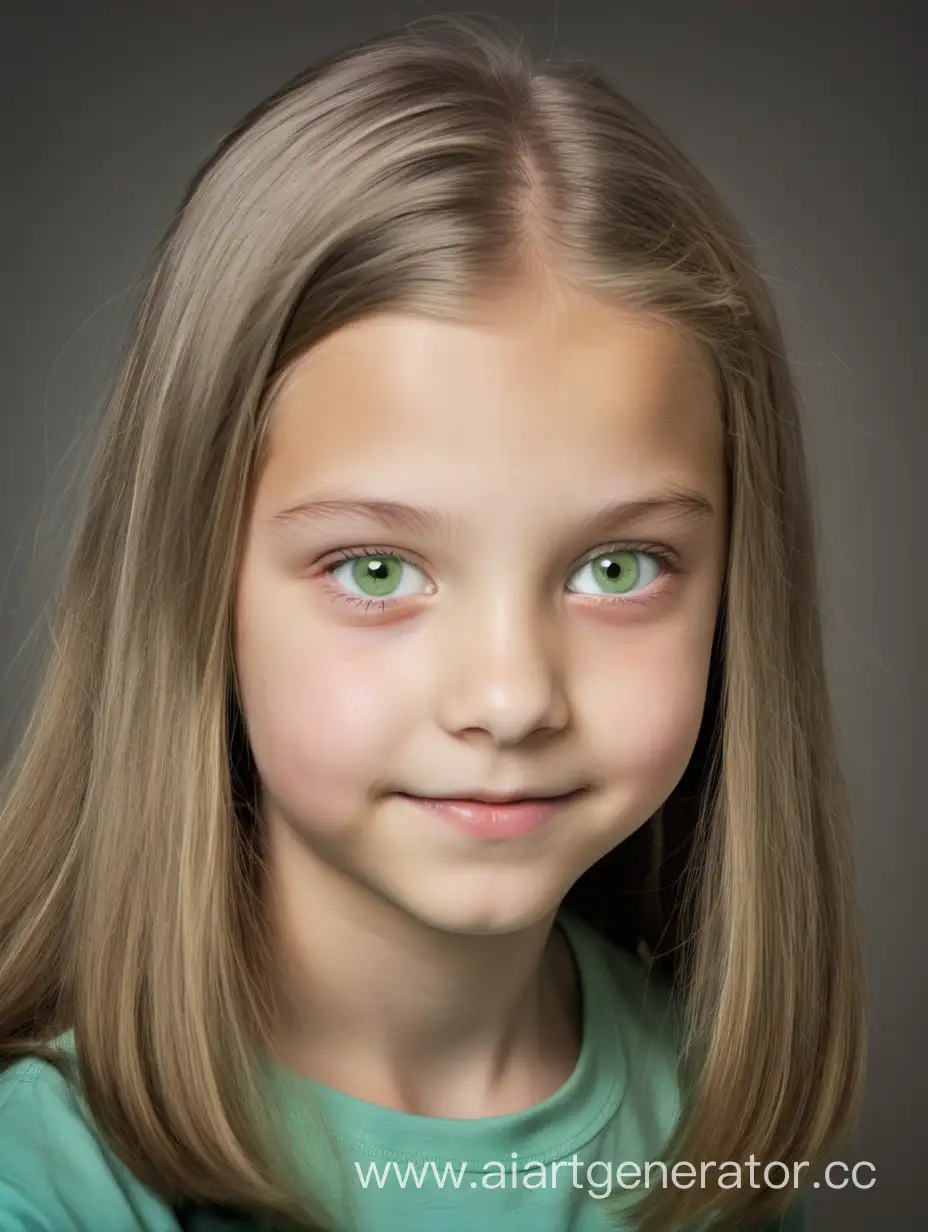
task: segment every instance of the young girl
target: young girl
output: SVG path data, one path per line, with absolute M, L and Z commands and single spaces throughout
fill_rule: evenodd
M 0 1229 L 111 1232 L 263 1227 L 391 1232 L 604 1232 L 608 1229 L 799 1227 L 800 1192 L 852 1122 L 862 1082 L 862 1010 L 842 790 L 825 687 L 811 524 L 796 400 L 776 318 L 744 238 L 706 183 L 659 129 L 584 64 L 532 64 L 522 46 L 475 23 L 428 21 L 337 56 L 303 74 L 245 118 L 200 172 L 161 245 L 102 428 L 35 709 L 4 781 L 0 859 Z

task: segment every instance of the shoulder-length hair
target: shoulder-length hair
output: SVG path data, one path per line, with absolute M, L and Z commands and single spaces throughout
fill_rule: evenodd
M 568 901 L 607 935 L 629 946 L 644 941 L 675 984 L 686 1028 L 681 1057 L 684 1109 L 664 1159 L 819 1161 L 852 1124 L 861 1089 L 865 1037 L 845 794 L 826 686 L 811 505 L 794 387 L 777 318 L 745 237 L 711 187 L 663 131 L 583 60 L 535 62 L 519 41 L 477 22 L 429 19 L 316 63 L 247 115 L 197 173 L 156 252 L 100 425 L 85 498 L 54 605 L 51 641 L 32 712 L 4 776 L 0 835 L 0 1057 L 53 1056 L 50 1040 L 73 1028 L 81 1084 L 96 1122 L 134 1173 L 158 1192 L 275 1214 L 305 1229 L 321 1217 L 286 1160 L 283 1130 L 266 1106 L 258 1045 L 267 1040 L 273 993 L 260 891 L 263 849 L 252 764 L 237 698 L 231 632 L 242 537 L 276 392 L 293 363 L 330 331 L 377 309 L 461 319 L 528 274 L 546 271 L 578 289 L 641 309 L 698 341 L 714 367 L 727 456 L 731 539 L 702 732 L 687 772 L 659 815 L 581 878 Z M 654 1230 L 718 1211 L 724 1227 L 774 1210 L 784 1197 L 764 1191 L 691 1188 L 652 1191 L 638 1213 Z

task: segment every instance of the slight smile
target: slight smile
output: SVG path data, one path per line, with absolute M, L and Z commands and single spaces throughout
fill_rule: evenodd
M 503 800 L 488 800 L 452 798 L 420 797 L 405 793 L 398 794 L 432 813 L 436 818 L 473 837 L 490 840 L 499 840 L 519 837 L 540 830 L 551 822 L 559 812 L 587 793 L 584 787 L 560 795 Z

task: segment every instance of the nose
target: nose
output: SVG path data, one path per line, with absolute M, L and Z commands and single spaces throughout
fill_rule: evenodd
M 448 732 L 459 737 L 483 733 L 499 746 L 517 744 L 539 733 L 553 734 L 565 728 L 571 718 L 565 678 L 564 650 L 558 636 L 555 616 L 545 619 L 497 596 L 482 615 L 471 608 L 441 649 L 442 668 L 438 718 Z

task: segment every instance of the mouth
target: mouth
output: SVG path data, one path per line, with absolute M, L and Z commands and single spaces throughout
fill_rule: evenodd
M 531 802 L 541 802 L 563 800 L 578 796 L 588 789 L 584 786 L 562 790 L 532 792 L 494 793 L 467 789 L 453 795 L 427 796 L 423 794 L 402 792 L 395 793 L 412 799 L 431 800 L 441 802 L 467 804 L 480 803 L 498 806 Z
M 547 828 L 564 809 L 586 794 L 587 788 L 578 788 L 558 795 L 481 798 L 422 797 L 404 793 L 397 793 L 439 820 L 472 837 L 493 840 L 519 837 Z

